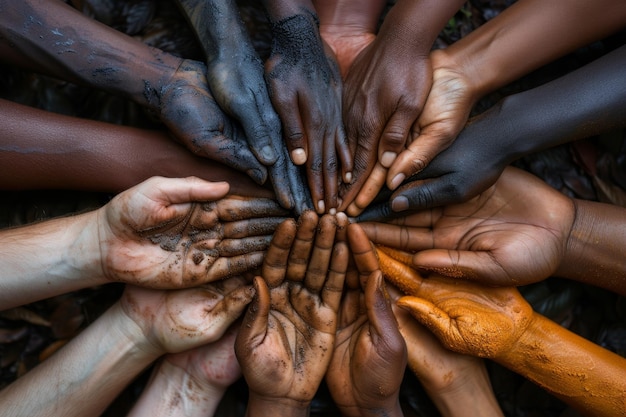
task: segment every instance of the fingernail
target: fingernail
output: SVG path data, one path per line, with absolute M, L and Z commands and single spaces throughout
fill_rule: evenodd
M 392 210 L 396 212 L 404 211 L 408 209 L 409 207 L 409 203 L 408 198 L 407 198 L 403 196 L 399 196 L 392 200 L 391 205 Z
M 320 213 L 324 213 L 325 209 L 325 204 L 323 200 L 319 200 L 317 204 L 318 212 Z
M 391 190 L 395 190 L 404 180 L 406 177 L 403 173 L 399 173 L 401 174 L 398 174 L 392 179 L 391 184 Z
M 329 210 L 329 214 L 332 215 L 336 215 L 337 213 L 337 212 L 336 208 L 332 208 Z
M 269 145 L 262 148 L 261 153 L 264 159 L 267 160 L 275 160 L 276 158 L 274 151 L 271 146 L 270 147 Z
M 393 152 L 387 151 L 388 152 L 384 152 L 381 158 L 380 162 L 383 167 L 388 168 L 392 165 L 397 156 L 397 154 Z
M 352 172 L 346 172 L 344 178 L 344 182 L 350 184 L 352 180 Z
M 293 163 L 297 165 L 301 165 L 305 163 L 307 159 L 307 158 L 306 154 L 303 148 L 297 148 L 292 151 L 291 156 Z

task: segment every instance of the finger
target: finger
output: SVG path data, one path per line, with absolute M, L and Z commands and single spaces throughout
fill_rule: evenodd
M 224 319 L 223 321 L 224 331 L 226 331 L 235 320 L 240 317 L 245 308 L 253 299 L 256 292 L 254 286 L 250 285 L 244 285 L 236 288 L 232 291 L 226 294 L 221 304 L 224 308 L 222 315 Z
M 406 150 L 402 151 L 389 169 L 386 180 L 387 185 L 390 189 L 394 190 L 400 186 L 405 180 L 422 171 L 432 160 L 439 153 L 449 146 L 449 143 L 443 144 L 436 142 L 439 138 L 434 138 L 429 136 L 421 135 L 409 145 Z
M 349 250 L 347 244 L 344 242 L 339 242 L 334 245 L 331 259 L 326 281 L 325 281 L 321 295 L 322 301 L 331 308 L 335 313 L 339 310 L 347 268 L 349 256 Z
M 342 178 L 343 182 L 348 184 L 352 181 L 353 175 L 352 173 L 353 169 L 353 161 L 352 154 L 348 142 L 346 133 L 344 127 L 340 126 L 336 133 L 335 138 L 335 146 L 336 154 L 341 165 Z
M 287 173 L 292 194 L 293 194 L 294 206 L 294 210 L 297 215 L 300 215 L 307 210 L 312 210 L 314 206 L 311 196 L 311 191 L 310 191 L 306 181 L 306 175 L 303 168 L 294 165 L 291 161 L 287 161 L 288 165 L 287 169 L 288 169 Z
M 366 281 L 371 274 L 379 269 L 378 259 L 373 247 L 362 228 L 357 224 L 351 224 L 348 228 L 348 239 L 351 251 L 359 274 L 359 279 L 363 289 Z
M 308 265 L 310 254 L 312 250 L 318 223 L 318 217 L 316 213 L 312 211 L 307 211 L 300 215 L 297 233 L 290 252 L 288 261 L 286 278 L 291 281 L 301 282 L 305 277 Z
M 380 245 L 375 245 L 377 251 L 383 252 L 387 255 L 393 259 L 406 265 L 412 265 L 413 257 L 414 253 L 407 252 L 396 248 L 388 247 Z
M 267 114 L 263 115 L 258 110 L 272 108 L 268 99 L 266 103 L 261 103 L 257 106 L 246 106 L 245 112 L 238 118 L 240 122 L 248 142 L 250 148 L 257 159 L 264 165 L 269 166 L 275 163 L 278 157 L 274 149 L 274 144 L 275 140 L 272 140 L 268 126 L 273 126 L 272 131 L 277 131 L 276 126 L 280 127 L 277 115 L 272 116 Z
M 210 268 L 205 272 L 205 282 L 212 282 L 227 277 L 240 274 L 261 266 L 263 262 L 265 252 L 255 252 L 242 255 L 230 257 L 218 257 Z
M 378 162 L 387 169 L 392 165 L 398 155 L 405 147 L 410 134 L 410 130 L 416 119 L 416 115 L 414 110 L 399 108 L 390 117 L 383 131 L 379 142 L 378 151 Z
M 231 257 L 241 255 L 245 255 L 251 252 L 261 252 L 267 250 L 272 239 L 272 235 L 267 235 L 265 236 L 256 236 L 244 238 L 232 239 L 225 239 L 221 241 L 217 247 L 218 251 L 220 257 Z
M 258 236 L 272 234 L 276 229 L 285 219 L 285 217 L 269 217 L 265 218 L 253 218 L 253 219 L 224 223 L 222 232 L 224 237 L 234 239 L 254 236 Z
M 419 273 L 410 266 L 398 261 L 394 259 L 384 252 L 376 248 L 376 250 L 381 271 L 387 280 L 406 294 L 415 296 L 419 295 L 420 290 L 423 279 Z
M 178 204 L 185 204 L 191 202 L 196 202 L 213 201 L 222 198 L 228 193 L 229 187 L 228 183 L 224 182 L 210 182 L 196 177 L 176 178 L 152 177 L 139 185 L 137 189 L 147 197 L 153 200 L 160 202 L 166 206 Z
M 260 217 L 275 217 L 286 216 L 290 214 L 273 199 L 243 197 L 231 195 L 221 199 L 216 204 L 218 216 L 221 221 L 234 221 Z
M 306 272 L 304 283 L 306 288 L 313 293 L 317 293 L 323 286 L 327 275 L 336 232 L 336 221 L 333 215 L 324 215 L 319 222 L 314 244 Z
M 376 164 L 354 200 L 347 209 L 347 213 L 351 216 L 358 216 L 375 198 L 384 185 L 387 171 L 380 163 L 376 163 Z
M 393 313 L 390 298 L 386 291 L 382 273 L 378 271 L 372 274 L 369 278 L 365 290 L 365 300 L 367 315 L 370 325 L 370 336 L 375 345 L 380 345 L 388 347 L 387 352 L 392 352 L 400 355 L 406 351 L 405 343 L 399 330 L 397 322 Z
M 452 322 L 450 316 L 444 311 L 440 309 L 432 303 L 424 299 L 412 296 L 404 296 L 399 299 L 396 304 L 400 307 L 408 310 L 415 319 L 426 327 L 445 344 L 448 335 L 450 323 Z M 452 346 L 447 346 L 448 348 L 452 348 Z
M 270 246 L 265 257 L 262 268 L 262 275 L 264 279 L 272 289 L 278 286 L 283 282 L 285 277 L 289 255 L 297 230 L 296 222 L 292 219 L 288 219 L 279 225 L 271 241 Z
M 494 257 L 493 253 L 486 251 L 463 251 L 440 249 L 433 249 L 419 252 L 413 256 L 413 265 L 427 271 L 436 272 L 442 275 L 452 278 L 460 278 L 491 285 L 521 285 L 516 282 L 516 277 L 508 273 Z
M 294 196 L 292 192 L 292 183 L 290 176 L 291 172 L 288 170 L 287 157 L 283 155 L 279 155 L 277 162 L 269 168 L 269 173 L 270 181 L 275 192 L 277 200 L 281 206 L 287 209 L 293 209 L 295 206 Z
M 350 223 L 348 216 L 344 212 L 340 212 L 335 215 L 337 224 L 335 240 L 337 242 L 347 242 L 347 229 Z
M 268 327 L 268 319 L 270 308 L 270 292 L 262 277 L 256 276 L 253 282 L 255 294 L 245 316 L 236 341 L 236 351 L 239 358 L 243 356 L 248 357 L 255 348 L 263 343 Z
M 444 175 L 440 177 L 423 180 L 416 180 L 406 184 L 397 189 L 390 199 L 390 206 L 392 211 L 398 214 L 454 204 L 461 202 L 469 197 L 464 195 L 459 192 L 462 188 L 462 184 L 452 182 L 453 175 Z
M 417 250 L 429 249 L 433 247 L 434 238 L 431 228 L 421 228 L 396 225 L 392 224 L 373 222 L 359 223 L 369 239 L 376 244 L 413 252 Z
M 333 137 L 328 137 L 324 139 L 323 158 L 323 165 L 324 193 L 325 211 L 335 215 L 338 199 L 338 189 L 337 164 L 338 164 Z
M 275 103 L 275 107 L 279 113 L 283 128 L 283 135 L 285 143 L 289 152 L 290 160 L 296 165 L 302 165 L 306 163 L 308 159 L 310 150 L 308 146 L 309 141 L 305 133 L 305 129 L 301 117 L 297 100 L 297 96 L 295 94 L 296 100 L 286 102 L 277 97 L 278 104 Z M 284 87 L 277 85 L 272 91 L 279 91 Z
M 315 141 L 310 145 L 306 164 L 308 183 L 315 209 L 318 214 L 322 215 L 326 210 L 324 199 L 324 184 L 323 172 L 325 164 L 323 151 L 321 148 L 320 139 L 315 136 Z

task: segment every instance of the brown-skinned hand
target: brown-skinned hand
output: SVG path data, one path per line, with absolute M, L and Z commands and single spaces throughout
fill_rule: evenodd
M 402 415 L 399 400 L 399 392 L 407 362 L 407 349 L 393 314 L 391 304 L 375 254 L 367 237 L 358 225 L 352 224 L 348 229 L 350 248 L 355 258 L 355 268 L 349 271 L 346 278 L 346 288 L 340 311 L 338 329 L 332 361 L 326 375 L 326 381 L 332 396 L 343 416 L 356 416 L 379 415 L 382 411 L 390 415 Z
M 501 286 L 522 285 L 540 281 L 552 275 L 559 266 L 566 250 L 568 236 L 574 221 L 574 206 L 572 200 L 555 190 L 534 175 L 509 166 L 495 184 L 484 192 L 466 202 L 418 212 L 386 223 L 366 222 L 361 224 L 369 237 L 375 243 L 411 252 L 419 251 L 414 255 L 412 265 L 421 270 L 434 271 L 446 276 L 468 279 Z
M 337 316 L 348 259 L 348 250 L 345 242 L 334 243 L 337 226 L 335 216 L 326 215 L 318 221 L 318 217 L 313 211 L 306 211 L 300 218 L 298 226 L 294 220 L 287 220 L 280 225 L 275 234 L 262 267 L 262 278 L 257 276 L 254 281 L 257 293 L 244 318 L 236 343 L 236 353 L 250 391 L 248 415 L 264 413 L 273 408 L 275 412 L 282 412 L 286 409 L 294 410 L 298 413 L 306 413 L 330 362 L 337 322 Z M 288 271 L 288 264 L 300 266 L 294 270 Z

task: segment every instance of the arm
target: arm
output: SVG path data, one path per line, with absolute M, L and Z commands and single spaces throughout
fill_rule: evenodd
M 465 201 L 483 191 L 494 183 L 507 165 L 524 155 L 571 141 L 626 126 L 626 119 L 623 115 L 626 108 L 626 79 L 623 75 L 623 67 L 626 62 L 626 47 L 620 47 L 587 65 L 562 77 L 530 90 L 507 97 L 496 105 L 470 122 L 451 146 L 441 153 L 425 168 L 396 190 L 388 203 L 372 208 L 367 217 L 383 218 L 407 210 L 416 210 Z
M 57 415 L 66 417 L 92 415 L 100 415 L 117 394 L 154 360 L 163 354 L 181 352 L 218 340 L 241 313 L 254 295 L 253 289 L 245 284 L 243 278 L 233 278 L 216 284 L 190 289 L 174 291 L 145 290 L 134 287 L 127 287 L 121 299 L 91 325 L 54 355 L 0 392 L 0 399 L 3 405 L 0 415 L 5 416 L 23 415 L 52 417 Z
M 188 287 L 241 273 L 260 265 L 271 234 L 286 213 L 271 200 L 234 197 L 213 201 L 225 196 L 229 186 L 224 183 L 210 183 L 192 177 L 185 179 L 152 178 L 117 196 L 106 205 L 95 211 L 0 231 L 0 269 L 2 276 L 0 298 L 0 308 L 4 309 L 78 289 L 110 282 L 123 282 L 152 287 L 165 288 Z
M 433 86 L 418 122 L 420 135 L 397 160 L 390 169 L 387 178 L 387 185 L 392 189 L 396 189 L 402 181 L 401 175 L 407 178 L 425 168 L 435 157 L 452 143 L 465 125 L 473 105 L 485 95 L 576 49 L 608 36 L 626 25 L 626 4 L 619 0 L 602 0 L 598 2 L 585 0 L 544 2 L 540 0 L 521 0 L 512 5 L 497 16 L 447 48 L 432 52 L 433 72 Z
M 236 328 L 231 328 L 218 341 L 184 352 L 167 355 L 156 367 L 145 389 L 127 417 L 164 417 L 169 416 L 202 417 L 213 416 L 228 386 L 232 384 L 240 377 L 241 373 L 234 351 L 234 343 L 237 333 Z
M 254 156 L 245 143 L 245 138 L 232 122 L 219 108 L 209 92 L 205 75 L 207 69 L 202 63 L 179 58 L 149 46 L 135 39 L 87 17 L 62 1 L 27 0 L 4 8 L 0 16 L 0 59 L 39 72 L 68 81 L 107 91 L 130 99 L 153 112 L 187 148 L 198 155 L 219 161 L 247 174 L 258 183 L 264 183 L 267 175 L 266 169 Z
M 0 99 L 0 113 L 4 122 L 0 126 L 0 165 L 4 166 L 0 174 L 0 189 L 73 189 L 108 192 L 121 192 L 153 176 L 178 177 L 196 176 L 211 181 L 225 181 L 229 183 L 231 194 L 271 198 L 271 191 L 261 188 L 248 177 L 239 172 L 220 164 L 194 155 L 185 148 L 171 140 L 165 132 L 140 129 L 61 115 L 37 109 Z
M 346 77 L 343 107 L 345 124 L 351 148 L 355 153 L 354 181 L 341 191 L 343 201 L 341 209 L 346 209 L 349 215 L 357 215 L 371 202 L 384 183 L 386 172 L 398 155 L 414 137 L 413 125 L 421 112 L 432 83 L 432 72 L 429 54 L 435 39 L 448 20 L 464 2 L 459 0 L 399 0 L 388 13 L 375 40 L 356 58 Z
M 336 210 L 338 203 L 337 196 L 338 172 L 342 181 L 350 181 L 352 169 L 352 160 L 347 144 L 341 116 L 341 79 L 337 65 L 320 36 L 319 21 L 312 3 L 308 0 L 289 1 L 267 0 L 263 2 L 270 20 L 273 39 L 271 53 L 266 65 L 266 77 L 274 106 L 283 123 L 283 135 L 292 160 L 299 165 L 305 165 L 314 208 L 320 214 Z
M 626 209 L 608 204 L 570 199 L 533 175 L 509 166 L 494 185 L 479 195 L 463 203 L 417 212 L 404 218 L 399 218 L 391 223 L 368 222 L 361 224 L 370 238 L 378 244 L 415 253 L 410 263 L 421 270 L 498 286 L 526 285 L 553 276 L 573 279 L 610 290 L 620 294 L 626 294 L 626 270 L 624 257 L 620 250 L 626 238 L 623 225 L 626 218 Z

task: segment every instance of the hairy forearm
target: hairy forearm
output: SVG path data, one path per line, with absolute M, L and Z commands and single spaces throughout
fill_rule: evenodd
M 475 100 L 564 55 L 578 48 L 605 37 L 626 26 L 626 3 L 621 0 L 559 0 L 547 2 L 540 0 L 520 0 L 495 17 L 443 51 L 450 62 L 443 64 L 467 72 L 467 78 L 472 82 Z
M 534 312 L 531 324 L 514 346 L 494 360 L 523 376 L 551 393 L 583 414 L 593 416 L 613 416 L 626 414 L 626 406 L 624 400 L 626 396 L 626 359 L 599 346 L 573 333 L 544 317 Z
M 626 246 L 626 208 L 614 205 L 582 200 L 575 200 L 575 219 L 568 240 L 565 256 L 556 272 L 556 275 L 601 287 L 626 296 L 626 258 L 623 251 Z
M 154 108 L 158 106 L 160 90 L 176 70 L 183 60 L 146 45 L 135 39 L 87 17 L 61 1 L 24 0 L 19 2 L 0 1 L 0 59 L 48 75 L 79 84 L 101 89 L 127 97 L 142 105 Z
M 148 345 L 139 328 L 125 316 L 117 303 L 96 321 L 58 352 L 0 392 L 1 416 L 33 416 L 52 417 L 57 416 L 70 417 L 95 416 L 100 415 L 113 399 L 147 366 L 158 357 L 159 353 Z
M 106 282 L 102 271 L 95 211 L 83 214 L 54 219 L 25 226 L 0 231 L 0 309 L 5 309 L 83 288 L 102 284 Z
M 202 385 L 181 368 L 171 364 L 167 360 L 163 360 L 155 370 L 143 393 L 127 417 L 160 417 L 173 416 L 202 417 L 213 416 L 225 391 L 223 388 L 213 387 Z

